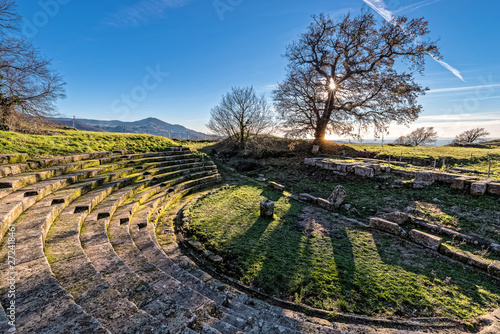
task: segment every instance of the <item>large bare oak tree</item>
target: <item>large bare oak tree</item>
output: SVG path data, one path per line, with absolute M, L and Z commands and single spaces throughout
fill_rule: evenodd
M 31 42 L 21 36 L 19 30 L 19 17 L 15 9 L 15 2 L 8 0 L 0 0 L 0 129 L 7 130 L 13 130 L 13 116 L 27 116 L 32 119 L 51 115 L 55 109 L 55 102 L 60 98 L 64 98 L 64 83 L 60 75 L 52 69 L 50 60 L 44 58 Z
M 273 93 L 276 107 L 283 124 L 284 132 L 290 136 L 301 137 L 313 134 L 316 141 L 324 139 L 327 133 L 350 134 L 356 136 L 356 131 L 373 128 L 376 136 L 386 130 L 391 122 L 406 124 L 416 120 L 423 107 L 417 103 L 417 97 L 425 93 L 425 89 L 414 80 L 414 72 L 424 72 L 425 56 L 429 54 L 440 57 L 436 44 L 423 38 L 429 33 L 427 22 L 422 19 L 414 19 L 410 20 L 405 17 L 398 17 L 390 23 L 378 23 L 371 14 L 364 11 L 355 18 L 349 14 L 338 22 L 334 22 L 328 15 L 322 14 L 313 17 L 313 21 L 306 32 L 300 35 L 298 40 L 288 46 L 285 56 L 288 60 L 287 77 Z M 407 71 L 398 70 L 402 65 L 408 67 Z

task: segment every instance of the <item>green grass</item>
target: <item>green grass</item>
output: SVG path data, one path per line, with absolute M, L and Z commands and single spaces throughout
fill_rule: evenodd
M 500 305 L 500 287 L 485 275 L 441 258 L 422 254 L 422 251 L 398 239 L 343 223 L 325 211 L 308 212 L 309 222 L 314 218 L 315 223 L 306 224 L 304 220 L 304 205 L 269 189 L 253 183 L 248 183 L 225 189 L 198 202 L 191 210 L 191 238 L 202 242 L 206 247 L 224 257 L 223 272 L 257 288 L 264 292 L 313 307 L 334 311 L 338 310 L 371 315 L 426 316 L 444 316 L 470 319 L 496 308 Z M 262 219 L 259 215 L 259 202 L 267 198 L 277 201 L 274 219 Z
M 33 157 L 40 157 L 66 155 L 72 154 L 105 151 L 125 150 L 131 152 L 153 152 L 162 151 L 172 146 L 178 146 L 179 144 L 172 140 L 162 137 L 150 135 L 132 134 L 100 133 L 80 131 L 65 131 L 61 130 L 59 135 L 32 135 L 10 132 L 0 131 L 0 154 L 9 153 L 26 153 Z

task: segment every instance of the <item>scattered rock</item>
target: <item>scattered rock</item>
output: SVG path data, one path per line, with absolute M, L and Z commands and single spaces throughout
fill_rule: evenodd
M 410 239 L 415 242 L 426 247 L 434 250 L 438 250 L 442 242 L 442 238 L 416 230 L 411 230 L 409 234 Z
M 397 224 L 384 219 L 374 217 L 370 219 L 370 227 L 390 233 L 399 236 L 406 236 L 406 231 L 403 229 Z
M 270 200 L 265 200 L 260 203 L 260 216 L 263 218 L 270 219 L 268 218 L 273 218 L 274 214 L 275 204 L 276 203 Z
M 430 185 L 434 184 L 435 181 L 433 173 L 429 172 L 416 172 L 416 174 L 413 186 L 416 189 L 422 189 Z
M 313 204 L 316 204 L 317 202 L 317 198 L 311 195 L 306 193 L 303 193 L 299 195 L 299 199 L 302 201 Z
M 397 211 L 396 212 L 386 213 L 381 216 L 384 219 L 395 223 L 399 225 L 403 224 L 409 221 L 410 221 L 410 216 L 406 213 L 405 213 Z
M 488 183 L 486 182 L 476 182 L 471 185 L 470 192 L 472 195 L 481 196 L 485 194 L 487 190 Z
M 338 185 L 329 197 L 327 201 L 333 204 L 334 208 L 339 208 L 342 204 L 347 194 L 347 192 L 343 186 Z
M 313 145 L 312 152 L 312 154 L 316 154 L 315 155 L 319 153 L 320 147 L 319 145 Z
M 434 198 L 433 201 L 435 203 L 441 203 L 441 200 L 440 200 L 436 198 Z
M 372 178 L 375 176 L 375 172 L 373 168 L 359 166 L 355 166 L 354 168 L 355 172 L 356 175 L 368 178 Z
M 271 181 L 267 184 L 276 190 L 280 191 L 284 191 L 285 190 L 285 186 L 272 181 Z
M 200 242 L 196 241 L 188 241 L 189 244 L 195 249 L 202 252 L 206 249 L 204 247 Z
M 352 206 L 351 204 L 345 204 L 341 207 L 346 211 L 347 211 L 351 210 Z

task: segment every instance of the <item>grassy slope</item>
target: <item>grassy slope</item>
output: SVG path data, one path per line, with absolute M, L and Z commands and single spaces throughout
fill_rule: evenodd
M 470 319 L 497 307 L 500 302 L 500 289 L 496 283 L 483 274 L 434 256 L 425 256 L 422 251 L 390 236 L 343 223 L 325 211 L 317 211 L 315 218 L 305 225 L 297 223 L 303 219 L 304 205 L 254 183 L 249 183 L 224 190 L 201 201 L 191 211 L 192 216 L 191 227 L 194 239 L 202 241 L 206 247 L 225 257 L 225 272 L 268 293 L 319 308 L 371 314 L 409 316 L 448 316 Z M 259 201 L 268 198 L 276 201 L 276 213 L 273 220 L 259 218 Z M 317 228 L 320 223 L 324 228 Z
M 51 156 L 66 155 L 78 153 L 104 151 L 124 150 L 132 152 L 148 152 L 161 151 L 178 144 L 171 140 L 163 137 L 148 135 L 130 134 L 100 133 L 80 131 L 62 131 L 57 135 L 30 135 L 11 132 L 0 131 L 0 154 L 5 153 L 27 153 L 32 157 Z

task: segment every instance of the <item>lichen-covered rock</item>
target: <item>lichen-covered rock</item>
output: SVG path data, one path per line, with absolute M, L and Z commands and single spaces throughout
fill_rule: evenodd
M 496 277 L 500 277 L 500 261 L 493 261 L 487 269 L 490 274 Z
M 314 204 L 318 203 L 317 202 L 317 198 L 311 195 L 306 193 L 303 193 L 299 195 L 299 200 L 309 203 Z
M 262 218 L 271 218 L 274 216 L 275 202 L 270 200 L 265 200 L 260 203 L 260 214 Z
M 319 206 L 324 209 L 328 210 L 332 210 L 334 208 L 333 204 L 329 202 L 329 201 L 322 198 L 318 198 L 317 201 L 318 206 Z
M 500 195 L 500 183 L 489 183 L 487 189 L 488 194 L 496 195 Z
M 382 218 L 389 221 L 393 222 L 399 225 L 403 224 L 409 221 L 410 220 L 410 216 L 409 214 L 397 211 L 396 212 L 386 213 L 382 215 Z
M 269 185 L 270 186 L 276 190 L 280 191 L 284 191 L 285 190 L 285 186 L 272 181 L 268 183 Z
M 320 149 L 320 146 L 318 145 L 313 145 L 312 152 L 312 154 L 318 154 Z
M 433 184 L 434 184 L 435 181 L 433 173 L 429 172 L 416 172 L 414 183 L 413 187 L 416 189 L 422 189 Z
M 356 175 L 368 178 L 372 178 L 375 176 L 375 172 L 373 168 L 359 166 L 355 166 L 354 168 L 355 172 Z
M 462 251 L 463 250 L 453 248 L 447 245 L 443 244 L 439 249 L 440 253 L 457 260 L 467 264 L 481 269 L 486 270 L 491 263 L 492 262 L 472 254 Z
M 434 250 L 438 250 L 442 242 L 442 238 L 416 230 L 411 230 L 409 234 L 410 239 L 416 243 L 417 243 L 426 247 Z
M 486 182 L 476 182 L 471 185 L 470 193 L 473 195 L 480 196 L 481 196 L 485 194 L 487 190 L 488 183 Z
M 347 194 L 347 193 L 346 189 L 342 186 L 338 184 L 328 199 L 329 203 L 333 204 L 334 208 L 339 208 L 342 204 L 344 201 Z
M 407 232 L 403 229 L 397 224 L 384 219 L 374 217 L 370 219 L 370 227 L 390 233 L 399 236 L 405 236 Z

